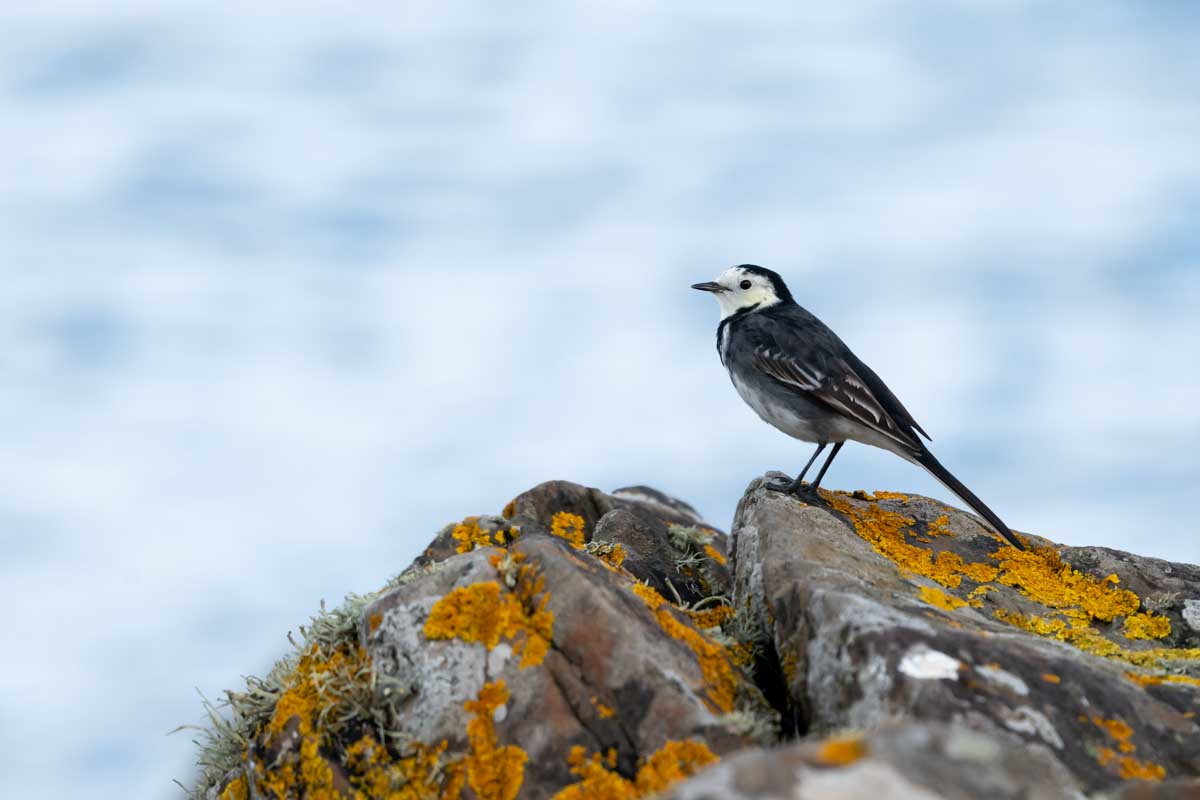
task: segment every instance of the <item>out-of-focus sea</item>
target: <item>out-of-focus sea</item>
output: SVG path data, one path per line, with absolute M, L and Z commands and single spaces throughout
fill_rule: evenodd
M 167 731 L 203 719 L 196 688 L 211 696 L 270 665 L 319 602 L 373 589 L 401 570 L 444 522 L 501 508 L 512 495 L 546 478 L 565 478 L 606 488 L 645 482 L 689 500 L 724 528 L 747 481 L 768 469 L 798 470 L 810 451 L 761 424 L 734 394 L 714 352 L 715 304 L 686 287 L 738 262 L 757 262 L 783 271 L 799 300 L 833 326 L 887 381 L 933 436 L 936 453 L 1013 526 L 1072 544 L 1105 545 L 1178 560 L 1200 561 L 1196 523 L 1200 390 L 1200 10 L 1191 2 L 1052 4 L 1004 0 L 826 3 L 607 2 L 215 3 L 72 0 L 3 6 L 0 82 L 0 598 L 5 617 L 0 677 L 0 752 L 6 797 L 172 798 L 192 775 L 190 736 Z M 829 487 L 910 490 L 950 499 L 931 478 L 889 454 L 851 445 L 826 479 Z

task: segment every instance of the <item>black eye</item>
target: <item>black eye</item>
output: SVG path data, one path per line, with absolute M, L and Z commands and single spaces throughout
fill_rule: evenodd
M 743 280 L 740 284 L 740 288 L 743 290 L 749 290 L 752 286 L 752 282 L 749 280 Z

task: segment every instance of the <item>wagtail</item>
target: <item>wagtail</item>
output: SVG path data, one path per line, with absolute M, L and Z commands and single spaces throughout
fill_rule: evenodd
M 872 369 L 858 358 L 829 327 L 796 303 L 779 273 L 750 264 L 727 269 L 716 281 L 696 284 L 691 288 L 712 293 L 720 305 L 722 317 L 717 331 L 717 349 L 739 395 L 763 420 L 792 437 L 818 446 L 796 480 L 768 487 L 794 494 L 800 491 L 805 474 L 830 443 L 834 446 L 811 487 L 815 491 L 847 439 L 885 449 L 921 466 L 990 523 L 1016 549 L 1026 549 L 994 512 L 937 461 L 920 437 L 931 438 Z

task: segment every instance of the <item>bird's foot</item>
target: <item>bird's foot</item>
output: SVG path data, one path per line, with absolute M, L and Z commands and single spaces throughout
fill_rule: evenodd
M 764 489 L 794 496 L 799 496 L 807 492 L 809 488 L 808 484 L 800 479 L 792 480 L 784 478 L 774 478 L 775 483 L 768 482 L 764 484 Z

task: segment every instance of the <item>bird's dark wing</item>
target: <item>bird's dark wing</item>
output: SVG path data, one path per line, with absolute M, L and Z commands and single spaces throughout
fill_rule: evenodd
M 802 363 L 782 352 L 760 346 L 754 353 L 755 366 L 769 376 L 796 389 L 800 390 L 834 410 L 888 437 L 906 449 L 918 453 L 923 449 L 912 433 L 901 428 L 872 392 L 863 379 L 843 359 L 834 359 L 825 363 L 826 370 L 819 369 L 810 363 Z
M 916 433 L 928 437 L 900 402 L 875 373 L 855 356 L 833 332 L 816 318 L 798 306 L 782 309 L 770 326 L 753 325 L 753 365 L 772 378 L 891 439 L 916 454 L 925 450 Z

